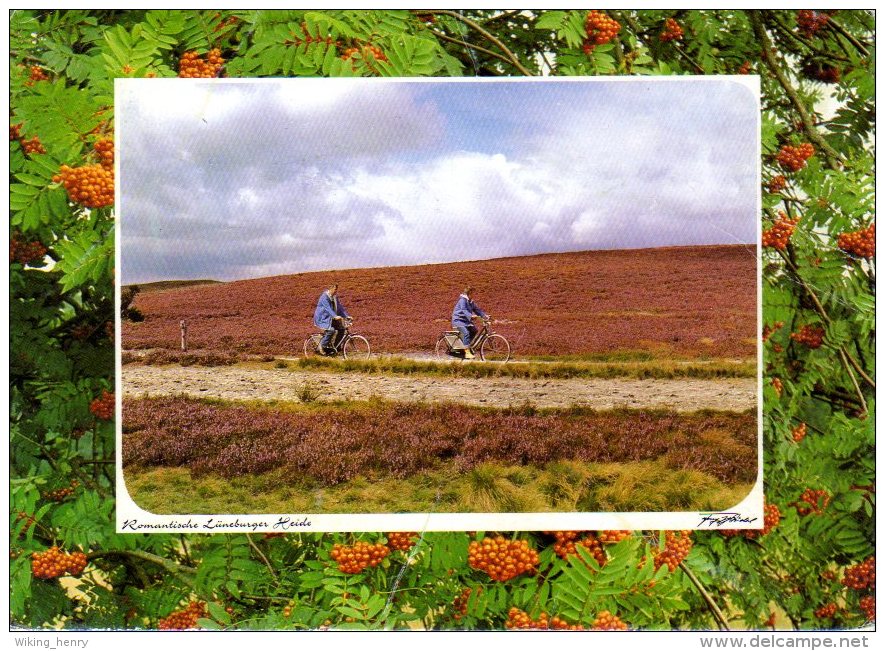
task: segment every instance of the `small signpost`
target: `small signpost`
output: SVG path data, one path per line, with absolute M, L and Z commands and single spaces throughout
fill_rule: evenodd
M 181 338 L 181 350 L 186 353 L 187 350 L 187 324 L 186 320 L 180 320 Z

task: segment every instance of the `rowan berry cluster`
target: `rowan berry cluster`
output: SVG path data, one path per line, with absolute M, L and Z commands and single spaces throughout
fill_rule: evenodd
M 684 32 L 680 24 L 672 17 L 666 19 L 662 33 L 660 35 L 660 40 L 663 42 L 667 42 L 675 40 L 680 40 L 684 37 Z
M 823 83 L 832 84 L 839 83 L 841 76 L 841 71 L 838 67 L 818 61 L 808 61 L 803 64 L 802 71 L 807 78 Z
M 472 592 L 472 588 L 465 588 L 460 594 L 455 597 L 452 604 L 455 612 L 453 617 L 456 621 L 460 621 L 467 613 L 468 600 Z
M 871 223 L 869 227 L 856 231 L 843 233 L 839 235 L 838 242 L 838 247 L 842 250 L 848 253 L 861 258 L 870 259 L 875 255 L 875 223 Z
M 783 327 L 784 322 L 780 321 L 776 321 L 772 326 L 767 325 L 767 324 L 763 326 L 762 337 L 762 341 L 765 342 L 768 340 L 773 333 Z
M 585 630 L 583 626 L 579 624 L 571 624 L 558 616 L 549 617 L 546 612 L 542 612 L 537 620 L 533 620 L 529 614 L 515 607 L 511 607 L 508 612 L 508 618 L 505 624 L 506 629 L 527 630 L 569 630 L 574 631 Z
M 804 325 L 799 332 L 791 333 L 790 337 L 798 343 L 802 344 L 811 349 L 816 349 L 822 346 L 825 333 L 825 329 L 821 326 L 809 325 Z
M 90 412 L 97 418 L 103 420 L 110 420 L 114 417 L 115 407 L 115 393 L 104 390 L 101 395 L 93 400 L 90 404 Z
M 109 206 L 114 203 L 114 175 L 112 169 L 108 169 L 100 164 L 92 164 L 74 168 L 63 164 L 58 175 L 52 177 L 53 182 L 63 184 L 71 201 L 79 203 L 88 208 L 100 208 Z
M 23 265 L 42 260 L 47 252 L 47 248 L 41 243 L 36 241 L 32 242 L 25 242 L 18 240 L 13 236 L 10 240 L 10 263 L 17 262 Z
M 388 58 L 380 48 L 370 43 L 366 43 L 359 46 L 346 48 L 341 55 L 341 59 L 347 61 L 351 61 L 355 70 L 357 58 L 363 61 L 372 69 L 372 62 L 377 61 L 387 62 Z
M 803 422 L 791 430 L 791 436 L 793 441 L 797 443 L 801 442 L 807 434 L 807 424 Z
M 407 552 L 414 546 L 416 542 L 413 538 L 419 534 L 416 532 L 390 532 L 386 534 L 388 547 L 392 550 L 397 550 Z
M 114 142 L 112 138 L 105 137 L 98 140 L 93 146 L 94 150 L 99 156 L 101 166 L 108 170 L 114 170 L 114 160 L 115 156 L 114 149 Z
M 816 32 L 825 26 L 829 20 L 829 15 L 812 10 L 798 10 L 796 18 L 798 28 L 803 35 L 810 38 L 815 36 Z
M 619 542 L 632 536 L 632 530 L 604 530 L 597 533 L 597 536 L 600 542 L 610 544 L 614 544 Z
M 27 86 L 33 86 L 36 82 L 48 80 L 50 78 L 41 67 L 36 65 L 32 65 L 29 70 L 29 77 L 25 84 Z
M 781 175 L 776 175 L 769 180 L 768 187 L 768 191 L 773 194 L 780 193 L 786 186 L 786 180 L 785 176 Z
M 220 49 L 214 48 L 207 53 L 204 61 L 196 51 L 185 52 L 182 56 L 179 62 L 179 78 L 213 78 L 218 76 L 226 60 L 221 55 Z
M 815 154 L 814 146 L 809 143 L 803 143 L 797 146 L 787 145 L 782 146 L 776 158 L 777 162 L 786 170 L 790 172 L 795 172 L 800 170 L 805 167 L 807 160 Z
M 822 514 L 830 502 L 831 497 L 827 491 L 823 490 L 806 489 L 800 497 L 800 501 L 796 503 L 796 507 L 799 514 L 804 516 L 812 513 L 816 515 Z
M 749 74 L 752 68 L 750 61 L 744 61 L 738 69 L 737 73 L 741 75 L 745 75 Z
M 41 154 L 46 153 L 46 149 L 42 144 L 38 136 L 34 136 L 29 139 L 21 139 L 20 143 L 25 154 Z
M 602 611 L 596 617 L 591 627 L 591 630 L 612 631 L 624 631 L 628 630 L 628 625 L 617 616 L 607 611 Z
M 25 525 L 24 530 L 26 531 L 36 524 L 36 518 L 32 515 L 22 511 L 18 511 L 15 519 L 16 523 L 23 520 L 25 521 Z
M 70 485 L 66 487 L 46 492 L 42 494 L 44 500 L 56 502 L 61 502 L 71 496 L 79 486 L 79 481 L 75 479 L 71 481 Z
M 30 138 L 26 138 L 22 135 L 21 131 L 23 124 L 10 124 L 10 141 L 18 141 L 22 149 L 25 154 L 41 154 L 46 153 L 46 150 L 37 135 Z
M 748 539 L 754 539 L 758 537 L 767 535 L 779 524 L 781 516 L 779 508 L 776 504 L 766 504 L 764 508 L 764 525 L 761 530 L 751 529 L 733 529 L 721 530 L 722 534 L 728 537 L 742 535 Z
M 786 247 L 800 219 L 799 215 L 791 220 L 784 211 L 779 211 L 779 217 L 774 223 L 772 227 L 762 232 L 762 246 L 783 251 Z
M 665 545 L 663 549 L 657 548 L 653 552 L 655 571 L 657 571 L 662 565 L 666 565 L 671 572 L 675 570 L 678 566 L 689 554 L 693 546 L 691 538 L 691 531 L 687 530 L 679 531 L 665 531 Z
M 266 532 L 263 536 L 265 540 L 266 540 L 283 537 L 286 535 L 284 532 Z
M 781 515 L 779 507 L 775 504 L 768 504 L 765 506 L 764 525 L 762 531 L 752 531 L 752 533 L 747 536 L 750 538 L 755 538 L 759 536 L 763 536 L 769 534 L 780 523 Z
M 783 384 L 781 379 L 777 377 L 771 378 L 771 385 L 779 398 L 782 394 L 783 390 Z
M 565 560 L 570 555 L 577 555 L 577 544 L 585 547 L 591 554 L 600 566 L 604 565 L 607 560 L 607 556 L 602 546 L 600 539 L 594 534 L 590 532 L 572 531 L 549 531 L 544 533 L 555 536 L 556 541 L 553 548 L 556 554 Z
M 493 538 L 485 538 L 480 541 L 472 541 L 469 546 L 468 553 L 468 561 L 471 568 L 486 572 L 494 581 L 506 581 L 521 574 L 534 572 L 539 562 L 539 557 L 537 552 L 529 547 L 528 543 L 524 540 L 508 540 L 501 536 Z
M 841 582 L 845 586 L 855 590 L 862 590 L 868 588 L 875 589 L 875 557 L 871 556 L 858 565 L 851 566 L 846 569 L 844 577 Z
M 861 611 L 868 621 L 874 621 L 876 617 L 875 600 L 875 595 L 866 595 L 859 600 L 859 606 Z
M 76 576 L 83 572 L 87 564 L 87 556 L 81 552 L 66 553 L 61 551 L 56 545 L 43 552 L 37 552 L 33 553 L 31 562 L 32 574 L 37 579 L 52 579 L 66 574 Z
M 836 603 L 830 603 L 821 607 L 814 611 L 815 617 L 823 619 L 832 617 L 837 613 L 838 607 Z
M 174 611 L 164 618 L 161 618 L 158 623 L 158 629 L 163 630 L 185 630 L 198 628 L 197 621 L 208 616 L 208 610 L 206 602 L 196 601 L 192 601 L 183 609 Z
M 585 21 L 585 28 L 586 36 L 582 48 L 585 54 L 590 54 L 596 46 L 606 44 L 616 37 L 621 28 L 620 23 L 603 13 L 596 10 L 592 10 L 588 12 Z
M 330 553 L 331 558 L 337 562 L 339 571 L 349 574 L 358 574 L 368 567 L 377 567 L 391 551 L 387 546 L 379 543 L 373 544 L 358 540 L 354 545 L 350 546 L 335 544 Z

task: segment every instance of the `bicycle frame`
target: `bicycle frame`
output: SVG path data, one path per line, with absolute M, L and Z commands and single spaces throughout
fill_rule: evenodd
M 341 353 L 347 341 L 354 336 L 350 333 L 349 326 L 344 327 L 344 334 L 340 338 L 338 344 L 333 346 L 333 350 L 334 350 L 336 354 Z
M 483 322 L 483 326 L 478 331 L 467 348 L 472 352 L 475 352 L 492 333 L 489 323 Z M 461 351 L 467 349 L 454 348 L 451 341 L 446 337 L 446 342 L 449 352 Z M 450 331 L 450 333 L 458 332 L 458 337 L 456 341 L 460 341 L 460 331 L 454 331 Z

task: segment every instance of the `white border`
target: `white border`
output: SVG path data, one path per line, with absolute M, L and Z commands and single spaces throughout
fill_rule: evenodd
M 625 512 L 495 513 L 321 514 L 311 513 L 156 515 L 142 509 L 129 497 L 122 471 L 122 326 L 120 318 L 120 283 L 115 281 L 116 509 L 116 531 L 120 533 L 324 532 L 429 531 L 518 531 L 631 529 L 640 530 L 733 528 L 762 529 L 764 519 L 763 496 L 763 474 L 762 312 L 761 241 L 761 130 L 760 77 L 753 75 L 682 76 L 578 77 L 424 78 L 358 79 L 359 83 L 674 83 L 689 81 L 699 83 L 737 82 L 751 91 L 756 102 L 755 122 L 757 136 L 755 158 L 757 185 L 756 217 L 757 303 L 757 479 L 749 494 L 739 503 L 722 514 L 736 513 L 755 520 L 751 524 L 735 522 L 716 528 L 703 520 L 707 512 Z M 125 207 L 122 201 L 120 167 L 121 153 L 118 149 L 115 159 L 115 200 L 116 212 L 115 245 L 115 266 L 122 278 L 121 229 Z M 120 84 L 190 83 L 184 79 L 117 79 L 115 83 L 115 132 L 118 138 L 125 128 L 116 99 Z M 228 78 L 216 80 L 198 79 L 191 83 L 286 83 L 282 78 Z M 300 78 L 299 83 L 353 83 L 353 79 Z

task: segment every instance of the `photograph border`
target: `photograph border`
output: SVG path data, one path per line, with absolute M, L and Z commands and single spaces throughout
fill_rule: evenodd
M 544 531 L 544 530 L 651 529 L 763 529 L 763 426 L 762 361 L 761 193 L 756 194 L 757 477 L 751 492 L 738 504 L 722 512 L 676 511 L 672 512 L 154 514 L 139 507 L 128 494 L 122 466 L 123 365 L 122 365 L 121 283 L 115 284 L 116 530 L 118 533 L 175 532 L 176 533 L 266 532 L 474 531 L 476 530 Z M 611 77 L 503 77 L 359 78 L 360 83 L 738 83 L 752 92 L 755 103 L 756 142 L 754 152 L 755 177 L 761 185 L 761 87 L 758 75 L 611 76 Z M 120 163 L 126 152 L 117 153 L 114 171 L 118 180 L 115 187 L 118 227 L 115 229 L 115 268 L 122 269 L 122 230 L 126 227 Z M 188 80 L 196 83 L 278 84 L 293 81 L 287 78 L 229 78 Z M 115 98 L 121 84 L 169 82 L 169 79 L 115 79 Z M 118 139 L 126 129 L 120 111 L 115 114 Z M 310 80 L 315 83 L 348 83 L 344 78 Z

